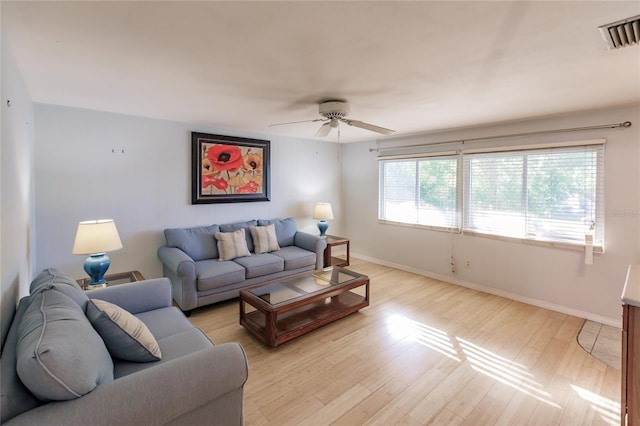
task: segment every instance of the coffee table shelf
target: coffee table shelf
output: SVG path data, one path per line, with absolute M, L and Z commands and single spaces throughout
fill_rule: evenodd
M 369 277 L 336 267 L 334 275 L 338 280 L 319 284 L 323 278 L 318 274 L 310 273 L 296 278 L 268 284 L 240 291 L 240 323 L 265 344 L 274 347 L 353 313 L 369 305 Z M 275 303 L 269 303 L 275 299 Z

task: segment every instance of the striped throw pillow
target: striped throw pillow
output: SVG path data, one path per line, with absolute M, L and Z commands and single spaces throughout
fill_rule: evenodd
M 98 299 L 88 299 L 86 316 L 103 340 L 108 350 L 113 356 L 124 360 L 136 362 L 146 362 L 157 361 L 161 359 L 161 351 L 155 338 L 146 325 L 139 319 L 132 314 L 117 305 Z
M 257 254 L 270 252 L 280 250 L 280 247 L 277 240 L 274 223 L 264 226 L 251 226 L 250 231 L 253 239 L 254 247 L 254 252 Z
M 241 228 L 233 232 L 217 232 L 214 234 L 217 241 L 217 245 L 219 254 L 219 261 L 231 260 L 240 257 L 250 256 L 251 254 L 248 249 L 245 234 L 245 229 Z

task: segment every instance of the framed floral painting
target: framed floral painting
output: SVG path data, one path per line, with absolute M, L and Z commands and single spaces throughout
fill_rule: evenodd
M 266 201 L 270 201 L 269 187 L 270 141 L 192 132 L 192 204 Z

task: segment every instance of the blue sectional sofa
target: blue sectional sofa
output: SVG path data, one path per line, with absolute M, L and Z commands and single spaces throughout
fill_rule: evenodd
M 323 268 L 323 255 L 327 242 L 321 237 L 299 231 L 293 218 L 286 219 L 256 220 L 191 228 L 173 228 L 164 230 L 166 245 L 158 248 L 158 255 L 163 265 L 163 274 L 171 280 L 174 301 L 187 314 L 194 308 L 237 297 L 241 289 L 276 279 L 299 274 L 310 270 Z M 220 256 L 218 233 L 229 234 L 243 229 L 248 254 L 225 260 Z M 259 253 L 252 235 L 257 228 L 270 226 L 274 227 L 277 240 L 277 249 Z
M 2 349 L 0 378 L 1 388 L 0 423 L 10 425 L 210 425 L 214 424 L 243 425 L 243 388 L 248 376 L 247 358 L 242 348 L 238 343 L 213 344 L 202 331 L 194 327 L 172 303 L 170 282 L 164 277 L 84 292 L 71 277 L 52 268 L 43 270 L 31 283 L 30 296 L 21 298 Z M 94 307 L 109 304 L 125 318 L 127 312 L 135 327 L 134 341 Z M 154 360 L 148 360 L 149 352 L 138 343 L 145 341 L 137 332 L 143 329 L 148 330 L 146 343 L 153 348 Z

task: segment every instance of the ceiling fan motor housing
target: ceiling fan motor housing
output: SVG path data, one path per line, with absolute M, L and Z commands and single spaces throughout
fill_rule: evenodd
M 328 101 L 319 104 L 319 113 L 323 116 L 327 118 L 341 118 L 345 117 L 349 114 L 350 110 L 348 103 L 343 101 Z

